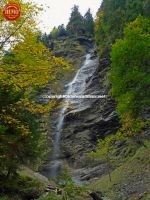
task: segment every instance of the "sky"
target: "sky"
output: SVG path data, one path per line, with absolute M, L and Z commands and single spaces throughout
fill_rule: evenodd
M 57 26 L 62 24 L 66 25 L 68 23 L 71 11 L 71 9 L 73 6 L 74 5 L 78 5 L 79 7 L 79 9 L 82 15 L 84 15 L 88 9 L 89 8 L 90 8 L 94 18 L 95 16 L 97 11 L 100 6 L 101 0 L 42 0 L 34 0 L 34 2 L 39 4 L 40 5 L 42 4 L 44 9 L 38 18 L 39 21 L 40 19 L 39 26 L 42 31 L 42 32 L 46 32 L 49 33 L 55 25 L 57 28 Z

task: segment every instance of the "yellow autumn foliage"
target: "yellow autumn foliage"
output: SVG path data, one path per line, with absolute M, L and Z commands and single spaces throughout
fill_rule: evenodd
M 43 155 L 45 155 L 46 141 L 46 134 L 43 134 L 38 130 L 39 126 L 36 122 L 37 116 L 40 117 L 41 115 L 49 113 L 57 104 L 54 100 L 50 100 L 49 102 L 42 104 L 37 103 L 36 98 L 37 100 L 36 92 L 44 88 L 48 85 L 52 85 L 63 78 L 65 73 L 69 71 L 71 67 L 63 58 L 58 58 L 52 55 L 52 53 L 38 40 L 40 33 L 36 26 L 36 22 L 34 19 L 40 9 L 32 3 L 25 3 L 21 0 L 16 1 L 21 5 L 22 11 L 21 17 L 18 21 L 9 22 L 4 19 L 0 9 L 0 19 L 1 23 L 0 30 L 0 139 L 1 143 L 0 148 L 0 173 L 4 173 L 7 177 L 14 173 L 20 164 L 31 161 L 32 163 L 36 160 L 40 160 Z M 1 0 L 1 5 L 4 5 L 9 1 Z M 9 46 L 9 51 L 5 52 L 5 51 Z

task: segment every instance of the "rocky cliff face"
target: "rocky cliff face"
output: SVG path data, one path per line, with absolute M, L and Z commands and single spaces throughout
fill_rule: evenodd
M 86 80 L 86 84 L 84 94 L 108 95 L 108 98 L 104 99 L 85 99 L 80 102 L 80 106 L 76 106 L 72 104 L 65 110 L 61 135 L 61 152 L 58 158 L 63 165 L 67 162 L 72 170 L 72 176 L 76 183 L 84 183 L 84 181 L 88 183 L 88 190 L 90 187 L 90 191 L 96 191 L 91 193 L 91 198 L 87 197 L 86 199 L 106 199 L 101 197 L 103 194 L 112 199 L 128 199 L 133 198 L 146 200 L 149 199 L 149 143 L 148 141 L 150 136 L 149 123 L 144 129 L 140 135 L 133 138 L 127 138 L 123 141 L 116 143 L 115 146 L 117 154 L 114 153 L 115 163 L 112 164 L 105 161 L 99 160 L 93 162 L 86 157 L 86 153 L 96 149 L 98 138 L 104 138 L 110 134 L 114 134 L 120 126 L 118 117 L 115 111 L 115 102 L 109 95 L 110 87 L 107 76 L 110 66 L 110 62 L 108 52 L 106 52 L 98 59 L 94 51 L 91 56 L 93 61 L 90 67 L 95 69 L 94 73 L 90 75 Z M 59 113 L 54 112 L 51 117 L 51 122 L 55 122 L 52 127 L 50 138 L 54 138 L 55 133 L 55 129 L 59 115 Z M 44 169 L 45 171 L 44 175 L 48 176 L 49 169 L 52 167 L 53 162 L 48 162 Z M 142 114 L 142 119 L 149 120 L 149 107 Z M 108 175 L 111 172 L 112 181 L 110 183 Z M 55 162 L 56 166 L 57 168 L 57 162 Z M 80 90 L 80 83 L 79 88 Z
M 86 153 L 90 152 L 95 149 L 97 145 L 98 139 L 107 137 L 107 135 L 115 133 L 119 126 L 119 121 L 117 115 L 115 111 L 115 103 L 113 99 L 109 96 L 109 92 L 110 86 L 108 81 L 107 74 L 110 66 L 110 62 L 109 57 L 107 52 L 100 58 L 98 58 L 94 50 L 89 50 L 89 45 L 86 51 L 90 51 L 90 66 L 86 69 L 83 68 L 86 77 L 83 95 L 108 95 L 108 97 L 103 99 L 82 99 L 76 104 L 70 104 L 65 111 L 64 115 L 63 125 L 61 133 L 61 140 L 60 142 L 61 146 L 60 148 L 61 152 L 59 156 L 58 160 L 65 160 L 73 170 L 75 174 L 80 174 L 80 180 L 87 180 L 101 175 L 107 173 L 107 163 L 101 163 L 101 165 L 88 166 L 88 164 L 85 164 L 85 159 Z M 51 113 L 50 122 L 49 127 L 50 125 L 50 138 L 53 138 L 50 145 L 52 150 L 55 142 L 55 128 L 57 124 L 59 117 L 59 109 L 58 112 Z M 45 175 L 49 177 L 52 166 L 56 167 L 57 162 L 51 162 L 51 156 L 50 154 L 48 160 L 46 163 L 43 170 Z M 80 77 L 79 79 L 76 88 L 80 90 Z M 76 56 L 77 61 L 80 62 Z M 82 60 L 86 59 L 84 57 Z
M 113 99 L 109 96 L 104 99 L 84 99 L 82 105 L 81 109 L 75 109 L 70 106 L 70 107 L 67 111 L 65 116 L 63 129 L 61 137 L 61 142 L 62 156 L 65 157 L 70 164 L 74 168 L 78 168 L 82 167 L 82 160 L 84 160 L 85 154 L 96 148 L 96 145 L 99 138 L 103 138 L 108 135 L 115 133 L 118 128 L 119 128 L 119 124 L 117 115 L 115 111 L 115 103 Z M 92 57 L 94 66 L 90 67 L 96 67 L 96 70 L 92 76 L 87 79 L 86 83 L 86 87 L 85 94 L 98 95 L 108 95 L 109 91 L 109 85 L 107 77 L 107 73 L 109 69 L 110 64 L 110 60 L 108 58 L 108 54 L 107 51 L 98 61 L 98 59 L 94 53 Z M 96 168 L 95 170 L 100 170 Z

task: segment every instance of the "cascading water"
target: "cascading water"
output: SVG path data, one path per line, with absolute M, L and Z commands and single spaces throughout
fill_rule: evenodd
M 67 98 L 65 99 L 64 100 L 64 104 L 60 111 L 59 117 L 57 123 L 55 133 L 54 143 L 52 159 L 53 165 L 51 168 L 50 173 L 50 177 L 54 177 L 53 178 L 57 177 L 57 176 L 62 164 L 62 160 L 60 158 L 60 146 L 61 134 L 64 122 L 64 119 L 68 109 L 81 109 L 81 108 L 84 103 L 84 99 L 72 99 Z M 83 95 L 85 94 L 86 86 L 86 81 L 92 76 L 96 69 L 95 61 L 96 63 L 97 59 L 91 59 L 91 54 L 87 54 L 86 57 L 84 64 L 81 67 L 77 72 L 74 78 L 67 86 L 66 96 L 67 95 Z

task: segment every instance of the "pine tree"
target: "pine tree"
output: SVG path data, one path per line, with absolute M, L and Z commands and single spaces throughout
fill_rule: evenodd
M 84 16 L 84 20 L 85 32 L 88 34 L 93 35 L 94 33 L 94 22 L 93 17 L 89 8 L 88 10 Z
M 79 11 L 79 7 L 76 5 L 74 5 L 74 8 L 73 6 L 71 16 L 69 22 L 67 26 L 67 30 L 70 35 L 76 34 L 77 35 L 83 34 L 85 32 L 84 27 L 84 21 L 83 17 L 80 13 Z
M 67 36 L 67 32 L 65 28 L 64 24 L 60 25 L 58 27 L 58 37 Z

